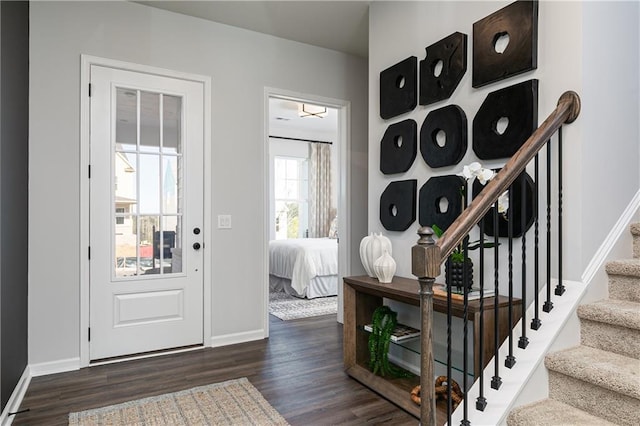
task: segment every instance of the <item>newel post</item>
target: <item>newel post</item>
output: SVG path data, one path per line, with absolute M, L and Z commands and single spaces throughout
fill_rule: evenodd
M 422 426 L 435 426 L 436 422 L 435 390 L 434 381 L 433 334 L 432 330 L 433 310 L 433 286 L 435 279 L 440 273 L 440 250 L 432 237 L 434 233 L 430 227 L 422 227 L 418 229 L 419 240 L 412 248 L 412 274 L 417 277 L 420 285 L 421 327 L 421 367 L 420 371 L 421 401 L 420 421 Z

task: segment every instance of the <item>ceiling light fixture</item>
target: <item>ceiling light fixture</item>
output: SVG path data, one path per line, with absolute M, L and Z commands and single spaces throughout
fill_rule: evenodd
M 322 118 L 326 117 L 328 115 L 328 111 L 327 107 L 320 106 L 309 104 L 301 103 L 303 104 L 298 104 L 298 112 L 300 117 L 303 118 L 313 117 Z

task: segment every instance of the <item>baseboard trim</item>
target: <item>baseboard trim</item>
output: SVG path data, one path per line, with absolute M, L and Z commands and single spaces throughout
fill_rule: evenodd
M 624 231 L 629 233 L 629 226 L 640 206 L 640 191 L 638 191 L 613 227 L 594 255 L 582 274 L 582 281 L 585 285 L 589 285 L 598 271 L 599 271 L 607 260 L 607 257 Z
M 12 424 L 13 419 L 13 415 L 9 415 L 9 413 L 14 413 L 18 411 L 31 380 L 31 374 L 29 365 L 27 365 L 22 375 L 12 393 L 4 409 L 0 415 L 0 425 L 4 426 Z
M 211 336 L 211 347 L 218 347 L 230 345 L 252 341 L 264 339 L 265 337 L 265 329 L 255 330 L 246 332 L 229 334 L 220 336 Z
M 640 207 L 640 190 L 634 196 L 610 232 L 608 233 L 606 238 L 593 257 L 587 266 L 582 276 L 582 283 L 589 285 L 598 271 L 602 268 L 609 254 L 619 239 L 623 232 L 628 232 L 628 228 L 634 216 Z
M 31 377 L 36 377 L 51 374 L 53 374 L 71 371 L 75 371 L 80 369 L 80 358 L 79 357 L 73 358 L 49 362 L 34 364 L 30 364 Z

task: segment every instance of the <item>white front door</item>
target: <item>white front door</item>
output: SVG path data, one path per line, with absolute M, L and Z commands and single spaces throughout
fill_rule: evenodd
M 92 65 L 90 69 L 91 90 L 90 113 L 90 360 L 140 353 L 203 343 L 203 191 L 204 83 Z

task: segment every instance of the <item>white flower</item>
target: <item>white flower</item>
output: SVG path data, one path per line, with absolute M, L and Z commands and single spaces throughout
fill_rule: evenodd
M 493 170 L 489 169 L 481 168 L 476 176 L 481 184 L 484 185 L 490 180 L 493 178 L 494 174 Z
M 467 180 L 472 179 L 475 177 L 475 172 L 480 168 L 482 168 L 478 162 L 474 162 L 462 168 L 462 172 L 457 176 L 461 176 Z
M 486 185 L 496 174 L 493 170 L 485 168 L 478 162 L 474 162 L 464 166 L 462 172 L 457 175 L 461 176 L 470 182 L 477 178 L 482 185 Z M 502 214 L 506 213 L 509 207 L 509 195 L 507 190 L 499 196 L 497 203 L 498 213 Z
M 464 166 L 462 172 L 457 175 L 464 177 L 467 181 L 471 181 L 476 177 L 483 186 L 494 177 L 494 172 L 490 169 L 483 168 L 479 162 L 473 162 L 470 164 Z
M 508 191 L 504 191 L 499 197 L 497 203 L 498 213 L 502 214 L 506 213 L 509 207 L 509 195 Z

